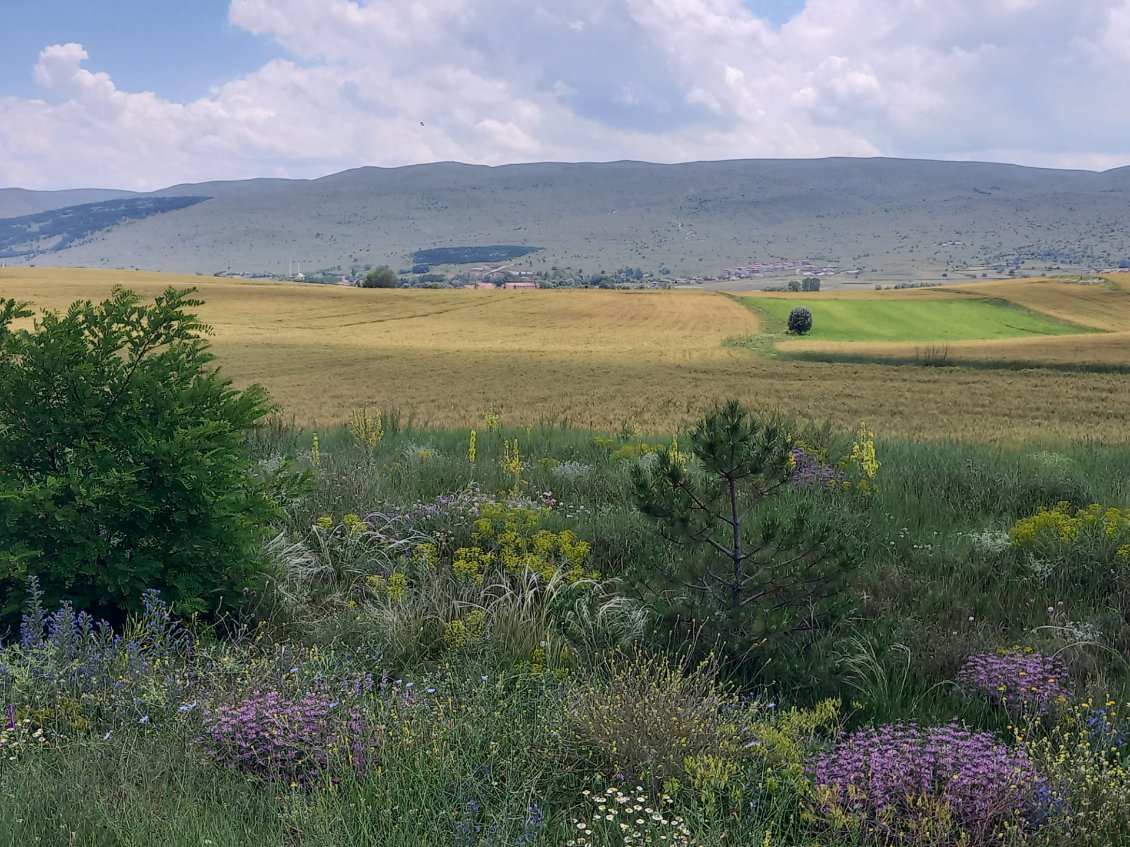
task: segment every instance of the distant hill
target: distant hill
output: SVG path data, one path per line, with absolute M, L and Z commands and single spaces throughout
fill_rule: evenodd
M 18 188 L 0 188 L 0 218 L 23 216 L 70 206 L 121 198 L 136 196 L 136 192 L 105 189 L 81 189 L 54 191 L 34 191 Z
M 812 160 L 748 160 L 662 165 L 633 162 L 594 164 L 528 164 L 493 167 L 443 163 L 396 168 L 360 168 L 313 180 L 257 180 L 177 186 L 141 197 L 209 196 L 209 201 L 117 223 L 91 237 L 26 263 L 140 268 L 184 272 L 284 272 L 295 263 L 305 271 L 361 269 L 366 265 L 408 266 L 418 251 L 498 245 L 541 248 L 513 261 L 515 269 L 538 271 L 567 267 L 590 273 L 627 266 L 676 274 L 716 275 L 724 268 L 777 259 L 859 270 L 861 280 L 892 280 L 948 275 L 952 279 L 1059 268 L 1108 267 L 1130 259 L 1130 167 L 1102 173 L 1031 168 L 996 164 L 883 159 L 830 159 Z
M 0 259 L 44 259 L 54 253 L 65 251 L 100 233 L 106 232 L 130 222 L 166 212 L 180 209 L 210 199 L 205 196 L 177 196 L 171 197 L 147 196 L 108 200 L 65 207 L 23 216 L 0 219 Z

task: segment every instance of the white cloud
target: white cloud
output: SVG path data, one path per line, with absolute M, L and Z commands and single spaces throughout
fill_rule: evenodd
M 178 182 L 266 175 L 314 176 L 362 164 L 394 165 L 439 160 L 493 163 L 528 160 L 689 159 L 770 156 L 884 155 L 1003 159 L 1024 163 L 1103 168 L 1130 162 L 1130 116 L 1114 99 L 1130 82 L 1130 0 L 836 0 L 813 0 L 779 29 L 756 16 L 738 0 L 488 0 L 231 0 L 230 23 L 277 44 L 284 56 L 189 103 L 171 102 L 152 93 L 121 90 L 81 44 L 46 45 L 34 70 L 40 99 L 0 98 L 0 183 L 48 188 L 81 185 L 151 188 Z

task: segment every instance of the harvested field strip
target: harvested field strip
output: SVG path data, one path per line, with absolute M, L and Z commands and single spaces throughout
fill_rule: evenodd
M 1130 330 L 1130 287 L 1111 278 L 1102 282 L 1074 282 L 1052 279 L 993 282 L 940 288 L 935 290 L 962 296 L 1001 299 L 1033 312 L 1037 312 L 1057 319 L 1106 331 Z
M 1130 331 L 1034 338 L 1003 339 L 994 341 L 966 341 L 940 344 L 833 342 L 816 342 L 803 339 L 785 341 L 778 344 L 776 349 L 784 356 L 826 361 L 844 361 L 844 357 L 855 357 L 856 361 L 890 361 L 917 362 L 923 359 L 945 359 L 951 362 L 978 362 L 1028 363 L 1033 366 L 1048 365 L 1074 366 L 1078 370 L 1112 370 L 1130 366 Z

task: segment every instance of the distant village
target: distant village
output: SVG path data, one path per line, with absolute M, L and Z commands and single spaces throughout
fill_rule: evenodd
M 464 270 L 441 272 L 426 264 L 419 263 L 395 272 L 401 288 L 460 288 L 472 290 L 598 287 L 603 288 L 660 288 L 697 285 L 706 282 L 766 279 L 772 281 L 790 277 L 811 279 L 838 275 L 857 276 L 863 271 L 859 268 L 845 270 L 835 265 L 817 263 L 807 260 L 773 260 L 725 268 L 715 275 L 701 276 L 672 275 L 664 265 L 655 273 L 636 268 L 622 268 L 610 273 L 603 272 L 588 274 L 576 269 L 568 268 L 539 271 L 518 270 L 513 264 L 483 263 Z M 356 287 L 363 286 L 365 275 L 372 266 L 347 272 L 319 271 L 308 274 L 292 269 L 285 275 L 275 277 L 301 282 Z

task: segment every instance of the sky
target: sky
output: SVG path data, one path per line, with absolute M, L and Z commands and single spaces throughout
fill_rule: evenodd
M 497 164 L 536 161 L 688 160 L 881 156 L 1008 162 L 1027 165 L 1097 170 L 1130 165 L 1130 0 L 191 0 L 0 0 L 0 187 L 43 189 L 102 187 L 149 190 L 180 183 L 260 177 L 312 178 L 367 164 L 388 167 L 439 161 Z

